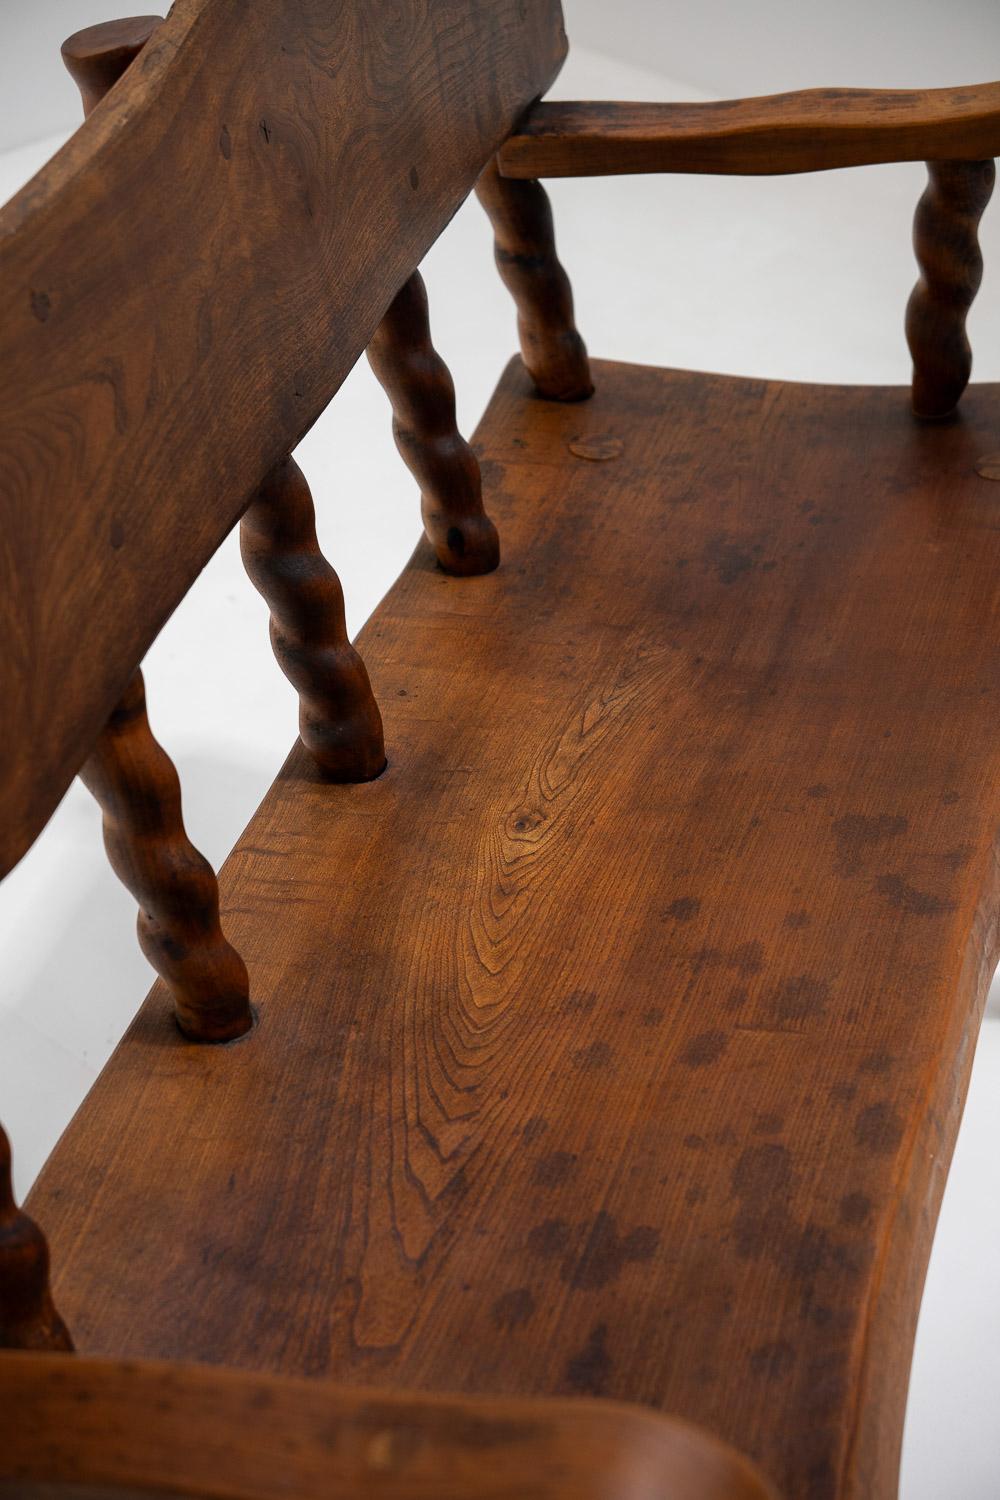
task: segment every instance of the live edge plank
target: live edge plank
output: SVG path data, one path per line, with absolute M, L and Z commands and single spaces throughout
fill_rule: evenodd
M 965 87 L 915 91 L 821 89 L 740 100 L 697 103 L 541 102 L 532 108 L 499 153 L 500 171 L 511 179 L 672 172 L 743 175 L 775 175 L 907 160 L 981 160 L 1000 154 L 1000 82 Z
M 632 1400 L 703 1426 L 760 1464 L 787 1500 L 887 1500 L 895 1495 L 907 1376 L 923 1273 L 997 943 L 1000 653 L 984 624 L 1000 607 L 1000 545 L 994 491 L 975 466 L 996 444 L 997 386 L 977 386 L 964 397 L 963 420 L 927 430 L 912 421 L 901 389 L 811 387 L 593 364 L 595 396 L 580 404 L 538 400 L 520 361 L 513 362 L 476 436 L 506 551 L 506 566 L 473 582 L 445 577 L 426 542 L 359 637 L 394 750 L 385 776 L 352 787 L 323 785 L 298 746 L 220 876 L 227 931 L 251 970 L 263 1017 L 250 1045 L 191 1048 L 165 1021 L 167 995 L 158 987 L 49 1161 L 25 1205 L 51 1238 L 54 1297 L 83 1355 L 194 1360 L 389 1389 Z

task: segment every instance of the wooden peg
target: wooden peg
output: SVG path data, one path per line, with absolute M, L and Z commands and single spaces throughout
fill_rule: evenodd
M 46 1239 L 37 1224 L 18 1208 L 13 1195 L 10 1142 L 0 1126 L 0 1349 L 73 1351 L 72 1340 L 52 1301 L 49 1282 L 49 1253 Z
M 906 334 L 913 361 L 912 403 L 915 415 L 922 418 L 942 418 L 954 411 L 968 383 L 972 367 L 972 352 L 966 332 L 966 315 L 979 289 L 983 272 L 983 261 L 978 239 L 978 224 L 991 196 L 995 180 L 994 160 L 977 161 L 928 161 L 929 181 L 917 207 L 914 224 L 914 250 L 922 273 L 906 308 Z
M 62 44 L 61 53 L 65 65 L 80 91 L 85 116 L 89 114 L 134 60 L 164 18 L 159 16 L 142 16 L 111 21 L 83 29 L 72 35 Z
M 144 954 L 172 991 L 178 1025 L 189 1039 L 206 1042 L 230 1041 L 246 1033 L 252 1026 L 247 971 L 240 957 L 224 937 L 220 926 L 218 885 L 212 868 L 188 840 L 182 819 L 180 785 L 174 765 L 153 736 L 147 718 L 142 673 L 137 671 L 79 775 L 103 809 L 105 846 L 114 871 L 139 902 L 138 935 Z
M 540 396 L 562 402 L 580 401 L 594 394 L 586 346 L 575 326 L 572 290 L 566 273 L 557 257 L 551 206 L 544 188 L 535 180 L 515 180 L 502 177 L 495 158 L 483 172 L 475 190 L 494 227 L 496 265 L 516 304 L 523 361 Z
M 423 521 L 443 571 L 460 576 L 485 575 L 499 564 L 499 541 L 495 526 L 483 508 L 481 475 L 477 457 L 457 429 L 454 385 L 448 368 L 432 345 L 427 296 L 422 275 L 414 271 L 393 301 L 367 349 L 370 366 L 389 397 L 393 410 L 393 431 L 398 450 L 420 487 Z
M 300 698 L 299 735 L 325 776 L 335 782 L 362 782 L 378 777 L 386 763 L 381 717 L 363 661 L 351 644 L 346 629 L 343 593 L 337 574 L 320 551 L 315 528 L 315 512 L 309 487 L 299 467 L 289 457 L 271 471 L 244 515 L 240 531 L 241 552 L 248 575 L 271 609 L 271 642 L 280 667 L 296 689 Z

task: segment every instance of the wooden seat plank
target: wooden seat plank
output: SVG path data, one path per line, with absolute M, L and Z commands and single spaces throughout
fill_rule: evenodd
M 262 1021 L 250 1038 L 226 1048 L 195 1048 L 169 1027 L 167 994 L 157 987 L 49 1162 L 27 1205 L 50 1234 L 55 1297 L 83 1353 L 189 1359 L 381 1387 L 628 1399 L 702 1423 L 757 1461 L 789 1497 L 893 1495 L 913 1329 L 927 1254 L 997 944 L 996 828 L 1000 491 L 976 470 L 995 442 L 998 387 L 972 388 L 959 418 L 929 430 L 913 422 L 904 390 L 800 386 L 596 363 L 593 401 L 568 407 L 534 399 L 519 363 L 510 365 L 475 439 L 505 553 L 498 573 L 461 581 L 442 574 L 425 542 L 358 639 L 384 714 L 389 770 L 367 785 L 326 786 L 297 746 L 220 876 L 226 927 L 247 962 Z

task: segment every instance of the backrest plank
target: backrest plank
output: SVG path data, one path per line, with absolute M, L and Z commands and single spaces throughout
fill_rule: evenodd
M 236 520 L 263 477 L 314 422 L 368 342 L 388 306 L 523 111 L 550 84 L 566 51 L 558 0 L 398 0 L 391 15 L 364 0 L 270 0 L 179 0 L 135 63 L 64 149 L 0 214 L 0 702 L 0 875 L 22 855 L 82 762 L 156 632 Z

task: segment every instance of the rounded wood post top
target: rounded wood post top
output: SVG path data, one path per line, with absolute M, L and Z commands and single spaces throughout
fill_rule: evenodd
M 159 15 L 121 18 L 77 31 L 62 43 L 61 54 L 67 69 L 80 90 L 85 115 L 89 114 L 134 60 L 163 20 Z

